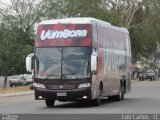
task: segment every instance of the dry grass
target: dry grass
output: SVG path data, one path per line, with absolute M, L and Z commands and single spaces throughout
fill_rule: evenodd
M 2 89 L 4 88 L 0 88 L 0 94 L 11 93 L 15 93 L 19 92 L 30 91 L 30 86 L 24 86 L 20 87 L 8 88 Z

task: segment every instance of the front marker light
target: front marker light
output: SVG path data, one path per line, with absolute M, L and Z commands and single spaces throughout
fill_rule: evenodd
M 91 86 L 91 83 L 86 83 L 82 84 L 79 84 L 78 88 L 86 88 Z
M 34 83 L 33 84 L 34 87 L 42 88 L 46 88 L 44 84 Z

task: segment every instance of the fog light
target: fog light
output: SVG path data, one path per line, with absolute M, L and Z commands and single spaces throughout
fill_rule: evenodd
M 83 96 L 83 99 L 87 99 L 87 96 Z
M 41 99 L 44 97 L 40 96 L 37 98 Z

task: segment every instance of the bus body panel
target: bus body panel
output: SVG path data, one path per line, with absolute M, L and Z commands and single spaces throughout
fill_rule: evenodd
M 125 92 L 130 92 L 131 90 L 130 68 L 131 62 L 131 50 L 130 45 L 129 32 L 121 30 L 114 26 L 109 25 L 102 22 L 99 22 L 95 23 L 95 21 L 91 24 L 94 26 L 91 26 L 97 28 L 97 35 L 93 35 L 91 36 L 96 36 L 96 38 L 92 37 L 92 42 L 97 42 L 97 46 L 96 43 L 92 43 L 92 46 L 97 48 L 98 50 L 98 75 L 94 78 L 92 75 L 92 82 L 93 82 L 98 86 L 93 88 L 94 92 L 95 91 L 98 91 L 98 87 L 100 83 L 100 81 L 102 81 L 103 87 L 103 95 L 106 96 L 110 96 L 117 95 L 119 92 L 119 90 L 121 82 L 123 76 L 126 77 L 125 84 Z M 95 79 L 97 79 L 97 82 L 94 81 L 96 81 Z M 95 88 L 97 89 L 95 90 L 94 90 Z M 98 40 L 93 40 L 96 39 Z

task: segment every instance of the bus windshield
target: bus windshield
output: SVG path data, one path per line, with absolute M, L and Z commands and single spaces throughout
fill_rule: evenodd
M 91 51 L 91 47 L 56 47 L 52 48 L 36 48 L 36 57 L 38 60 L 38 69 L 36 64 L 35 74 L 36 72 L 35 77 L 39 78 L 58 79 L 74 79 L 89 78 L 90 76 L 90 61 Z

